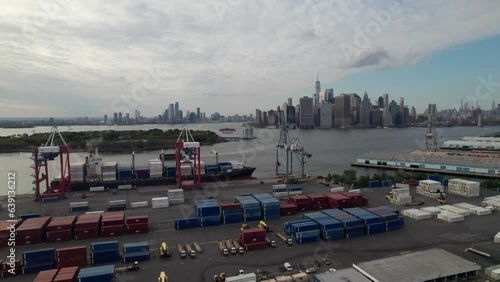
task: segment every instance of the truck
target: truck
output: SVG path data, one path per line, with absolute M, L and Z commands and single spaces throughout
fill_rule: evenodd
M 179 253 L 179 254 L 181 258 L 185 258 L 186 256 L 186 251 L 185 251 L 183 246 L 179 243 L 177 246 Z
M 241 245 L 239 244 L 237 239 L 233 239 L 233 246 L 237 249 L 238 253 L 243 254 L 244 252 L 244 251 L 243 247 L 239 246 Z
M 168 282 L 168 278 L 165 272 L 163 270 L 160 274 L 160 276 L 158 278 L 158 282 Z
M 189 243 L 186 243 L 185 246 L 186 249 L 188 254 L 193 258 L 196 256 L 196 253 Z
M 228 250 L 224 242 L 225 241 L 218 241 L 218 245 L 221 252 L 224 256 L 227 256 L 228 254 Z
M 278 237 L 284 242 L 288 245 L 291 246 L 293 242 L 291 239 L 291 238 L 285 236 L 280 233 L 276 233 L 277 237 Z
M 201 247 L 197 242 L 193 242 L 194 249 L 197 251 L 195 252 L 202 253 L 202 249 Z
M 266 237 L 266 240 L 269 246 L 274 247 L 272 248 L 276 247 L 276 243 L 275 241 L 270 239 L 269 237 Z
M 233 255 L 236 254 L 236 249 L 233 245 L 232 240 L 225 240 L 226 245 L 227 247 Z

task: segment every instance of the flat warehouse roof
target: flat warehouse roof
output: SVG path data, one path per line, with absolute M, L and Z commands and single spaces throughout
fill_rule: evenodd
M 353 264 L 354 267 L 366 273 L 378 281 L 382 282 L 389 281 L 408 282 L 425 281 L 473 271 L 481 270 L 480 266 L 442 249 L 436 248 L 427 250 L 416 252 L 398 256 L 375 260 L 358 264 Z
M 347 268 L 349 269 L 345 269 L 339 270 L 335 272 L 331 272 L 323 273 L 315 275 L 315 280 L 313 281 L 326 282 L 344 282 L 348 281 L 357 282 L 372 282 L 361 274 L 359 272 L 352 268 Z

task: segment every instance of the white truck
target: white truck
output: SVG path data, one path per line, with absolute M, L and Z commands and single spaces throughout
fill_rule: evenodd
M 225 241 L 218 241 L 218 245 L 221 252 L 224 256 L 227 256 L 228 254 L 228 250 L 224 242 Z
M 196 252 L 193 249 L 190 244 L 186 243 L 185 246 L 187 251 L 192 258 L 194 258 L 196 256 Z
M 195 252 L 202 253 L 202 249 L 201 247 L 197 242 L 193 242 L 194 249 L 197 251 Z
M 243 247 L 241 247 L 237 240 L 238 239 L 233 239 L 233 244 L 236 249 L 237 249 L 238 253 L 243 254 L 244 252 L 244 251 Z
M 179 254 L 181 258 L 185 258 L 186 256 L 186 251 L 185 251 L 183 246 L 180 244 L 177 245 L 179 253 Z
M 266 240 L 269 246 L 274 247 L 272 248 L 276 247 L 276 243 L 275 241 L 270 239 L 271 238 L 266 237 Z
M 226 244 L 228 249 L 230 250 L 231 254 L 235 255 L 236 253 L 236 249 L 233 245 L 232 240 L 226 240 Z
M 280 233 L 276 233 L 277 237 L 278 237 L 284 242 L 288 245 L 290 246 L 293 244 L 293 240 L 292 242 L 291 238 L 285 236 Z

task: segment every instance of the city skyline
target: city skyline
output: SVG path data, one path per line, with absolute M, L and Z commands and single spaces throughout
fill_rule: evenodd
M 116 112 L 127 112 L 134 117 L 134 109 L 140 108 L 145 116 L 154 116 L 162 112 L 171 101 L 177 101 L 191 111 L 201 106 L 208 113 L 218 112 L 222 115 L 253 112 L 255 108 L 271 108 L 291 96 L 295 101 L 304 96 L 312 96 L 317 73 L 323 89 L 334 89 L 334 93 L 367 93 L 377 97 L 387 93 L 394 97 L 405 97 L 405 103 L 416 106 L 417 112 L 423 112 L 429 103 L 436 103 L 440 109 L 451 108 L 475 95 L 477 87 L 483 85 L 479 105 L 484 109 L 489 109 L 500 88 L 500 59 L 496 52 L 500 47 L 500 26 L 496 23 L 499 1 L 463 2 L 364 2 L 357 0 L 348 2 L 336 1 L 320 1 L 313 3 L 230 2 L 188 3 L 155 1 L 135 4 L 90 2 L 55 2 L 47 6 L 29 1 L 14 1 L 4 5 L 0 26 L 7 34 L 0 49 L 5 58 L 0 68 L 3 81 L 0 85 L 0 117 L 33 117 L 108 116 Z M 268 33 L 270 27 L 277 32 Z

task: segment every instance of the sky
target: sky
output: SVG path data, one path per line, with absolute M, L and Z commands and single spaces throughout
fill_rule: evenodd
M 417 1 L 329 0 L 279 1 L 207 0 L 201 1 L 159 0 L 87 1 L 65 0 L 3 0 L 0 14 L 0 76 L 0 117 L 65 117 L 110 115 L 114 112 L 132 113 L 138 108 L 145 117 L 163 113 L 170 103 L 179 102 L 181 110 L 195 111 L 197 107 L 208 114 L 216 111 L 224 115 L 255 113 L 256 108 L 271 109 L 285 102 L 288 97 L 295 99 L 313 94 L 317 72 L 324 88 L 333 88 L 335 94 L 367 92 L 373 101 L 386 92 L 395 100 L 405 96 L 405 104 L 416 107 L 418 112 L 424 111 L 427 103 L 437 103 L 439 108 L 453 108 L 463 100 L 478 100 L 481 107 L 490 108 L 495 95 L 500 104 L 500 42 L 500 1 L 433 0 Z

